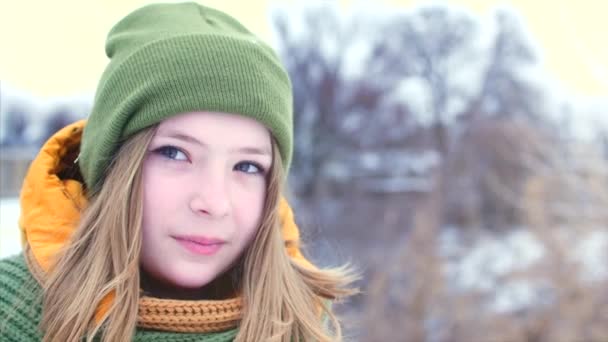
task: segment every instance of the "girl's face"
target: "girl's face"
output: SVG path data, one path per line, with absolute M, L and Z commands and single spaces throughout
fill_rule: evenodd
M 170 118 L 162 122 L 150 144 L 143 166 L 143 241 L 141 263 L 144 273 L 167 288 L 185 292 L 203 287 L 233 266 L 253 239 L 260 224 L 266 191 L 266 175 L 272 164 L 272 151 L 270 133 L 263 125 L 252 119 L 233 114 L 202 112 L 191 112 Z

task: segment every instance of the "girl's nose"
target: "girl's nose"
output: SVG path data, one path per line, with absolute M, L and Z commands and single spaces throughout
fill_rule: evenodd
M 190 202 L 190 207 L 193 212 L 210 216 L 214 218 L 222 218 L 229 215 L 230 211 L 230 198 L 228 182 L 228 178 L 223 170 L 208 170 L 200 180 L 193 185 L 193 195 Z

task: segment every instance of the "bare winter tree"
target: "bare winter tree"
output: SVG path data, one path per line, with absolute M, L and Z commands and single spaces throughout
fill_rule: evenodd
M 294 91 L 295 125 L 298 129 L 295 138 L 295 153 L 298 157 L 293 160 L 292 169 L 297 170 L 299 174 L 297 178 L 300 182 L 294 190 L 309 195 L 317 191 L 313 185 L 330 150 L 337 145 L 336 136 L 332 130 L 331 119 L 337 115 L 337 107 L 335 101 L 336 93 L 340 87 L 338 73 L 340 60 L 334 56 L 324 56 L 325 51 L 319 48 L 315 42 L 328 42 L 332 45 L 342 41 L 340 26 L 340 20 L 334 9 L 318 7 L 298 13 L 298 21 L 305 31 L 296 38 L 297 33 L 292 25 L 293 13 L 289 12 L 281 12 L 273 17 L 274 26 L 281 47 L 281 51 L 293 82 Z
M 450 284 L 441 283 L 443 265 L 433 246 L 446 225 L 507 229 L 527 223 L 522 206 L 530 184 L 542 179 L 533 163 L 546 160 L 549 146 L 551 151 L 562 151 L 549 115 L 560 106 L 539 63 L 535 49 L 519 18 L 511 10 L 499 9 L 484 19 L 452 6 L 440 5 L 418 7 L 408 11 L 378 6 L 359 6 L 347 13 L 341 12 L 330 1 L 316 4 L 278 9 L 272 15 L 278 49 L 289 71 L 295 90 L 295 158 L 292 165 L 290 184 L 301 201 L 311 203 L 312 212 L 303 214 L 330 228 L 322 236 L 335 239 L 372 279 L 375 270 L 386 271 L 367 288 L 387 302 L 372 318 L 383 315 L 380 311 L 398 312 L 382 331 L 393 332 L 390 328 L 403 323 L 421 339 L 428 324 L 441 324 L 428 319 L 443 316 L 440 296 L 451 290 Z M 457 318 L 462 305 L 445 312 L 447 321 Z M 371 334 L 378 340 L 394 340 Z M 468 329 L 460 336 L 472 336 Z
M 27 143 L 25 139 L 25 133 L 27 125 L 27 118 L 24 110 L 18 106 L 13 106 L 4 111 L 1 120 L 0 125 L 4 126 L 2 129 L 2 137 L 0 145 L 4 146 L 17 145 L 22 145 Z
M 521 116 L 538 121 L 542 120 L 546 95 L 539 74 L 534 49 L 516 16 L 507 10 L 497 11 L 491 19 L 485 22 L 463 10 L 448 6 L 428 6 L 409 11 L 389 10 L 376 7 L 360 7 L 348 14 L 341 14 L 333 4 L 325 2 L 321 4 L 275 11 L 273 17 L 278 47 L 292 79 L 295 91 L 296 148 L 292 181 L 293 189 L 301 195 L 310 196 L 327 188 L 326 177 L 340 177 L 348 179 L 360 172 L 378 173 L 378 168 L 389 168 L 396 155 L 385 151 L 409 150 L 419 154 L 432 150 L 445 157 L 453 142 L 471 120 L 485 117 Z M 373 168 L 362 158 L 343 158 L 360 152 L 375 152 L 377 161 Z M 395 171 L 384 170 L 385 177 Z
M 22 90 L 3 83 L 0 88 L 0 146 L 10 146 L 18 148 L 29 148 L 41 146 L 51 135 L 68 124 L 86 117 L 91 108 L 92 97 L 87 95 L 81 95 L 66 97 L 58 97 L 46 98 L 34 96 Z

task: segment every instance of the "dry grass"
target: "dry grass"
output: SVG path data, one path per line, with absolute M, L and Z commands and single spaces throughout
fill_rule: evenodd
M 448 162 L 438 177 L 436 191 L 419 204 L 411 231 L 406 241 L 374 276 L 369 284 L 361 340 L 370 341 L 498 341 L 528 341 L 549 342 L 608 341 L 608 282 L 604 279 L 589 280 L 581 276 L 581 265 L 572 258 L 574 247 L 589 233 L 608 229 L 608 182 L 606 161 L 590 147 L 558 143 L 554 140 L 545 139 L 520 123 L 487 125 L 462 141 L 468 159 Z M 492 223 L 495 235 L 508 234 L 508 226 L 523 225 L 542 243 L 545 253 L 540 260 L 529 267 L 512 272 L 499 279 L 505 283 L 518 281 L 539 285 L 539 300 L 524 309 L 502 312 L 492 310 L 488 304 L 495 294 L 492 290 L 455 289 L 445 276 L 446 261 L 442 258 L 436 241 L 442 226 L 451 223 L 450 219 L 476 228 Z M 478 177 L 467 190 L 473 193 L 453 193 L 458 187 L 451 186 L 462 177 Z M 467 196 L 484 199 L 493 203 L 466 202 Z M 473 237 L 477 231 L 473 229 L 462 233 Z M 457 210 L 452 206 L 460 196 L 461 201 Z M 490 214 L 479 208 L 493 208 Z M 463 154 L 456 153 L 453 158 L 462 158 Z

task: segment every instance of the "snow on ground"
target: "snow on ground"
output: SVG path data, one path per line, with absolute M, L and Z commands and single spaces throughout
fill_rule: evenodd
M 19 204 L 19 200 L 16 198 L 0 198 L 0 258 L 5 257 L 19 253 L 21 250 L 20 235 L 18 225 L 18 220 L 20 211 Z
M 497 312 L 511 312 L 527 308 L 547 299 L 547 280 L 541 275 L 533 279 L 509 279 L 509 274 L 524 271 L 542 260 L 547 251 L 542 241 L 532 232 L 524 227 L 516 228 L 505 234 L 495 234 L 484 232 L 475 237 L 474 241 L 465 243 L 461 232 L 465 230 L 450 227 L 445 229 L 440 238 L 440 250 L 445 260 L 445 274 L 449 283 L 457 290 L 473 290 L 491 294 L 492 300 L 488 304 L 490 309 Z M 577 266 L 579 279 L 588 282 L 604 279 L 608 276 L 607 252 L 608 248 L 608 230 L 600 228 L 578 234 L 573 238 L 573 232 L 564 229 L 557 233 L 557 238 L 569 242 L 565 245 L 570 253 L 565 256 L 568 262 Z

